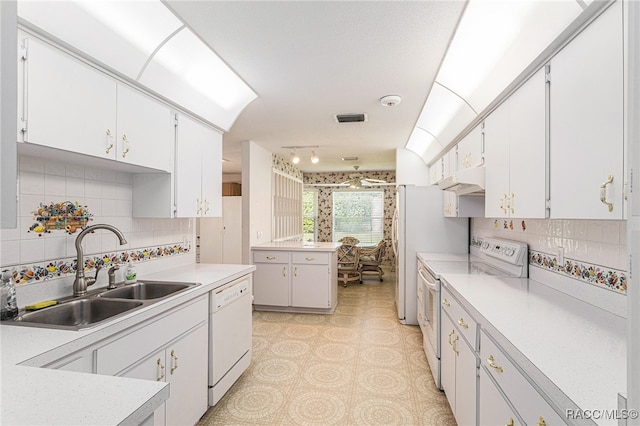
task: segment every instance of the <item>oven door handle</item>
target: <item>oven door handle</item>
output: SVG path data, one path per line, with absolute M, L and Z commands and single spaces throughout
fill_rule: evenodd
M 425 277 L 424 271 L 422 268 L 418 268 L 418 273 L 420 277 L 427 285 L 429 289 L 436 291 L 437 289 L 434 281 L 433 283 L 426 275 Z

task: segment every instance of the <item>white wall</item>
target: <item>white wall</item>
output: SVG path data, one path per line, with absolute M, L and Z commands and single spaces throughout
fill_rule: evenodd
M 243 223 L 247 232 L 243 232 L 243 263 L 251 263 L 250 254 L 250 246 L 272 241 L 272 202 L 271 198 L 272 188 L 272 153 L 251 141 L 242 141 L 242 161 L 243 167 L 242 180 L 243 202 L 242 212 L 243 216 Z
M 28 231 L 35 222 L 33 211 L 38 209 L 40 203 L 47 204 L 69 201 L 85 205 L 94 218 L 87 224 L 109 223 L 123 232 L 128 243 L 121 247 L 114 234 L 108 231 L 97 231 L 84 237 L 84 255 L 101 258 L 106 254 L 111 257 L 124 252 L 157 252 L 158 248 L 191 246 L 191 250 L 185 253 L 145 257 L 146 261 L 135 262 L 139 275 L 165 270 L 171 267 L 195 262 L 195 219 L 156 219 L 132 217 L 132 174 L 74 164 L 67 164 L 41 157 L 19 156 L 18 167 L 19 192 L 18 225 L 17 229 L 4 229 L 0 231 L 0 267 L 18 272 L 31 271 L 43 273 L 49 265 L 70 265 L 76 257 L 75 242 L 78 232 L 70 235 L 61 229 L 40 234 Z M 47 277 L 18 286 L 18 302 L 20 306 L 50 298 L 56 298 L 70 295 L 74 273 L 60 274 L 56 272 Z M 107 284 L 106 271 L 101 271 L 97 287 Z M 122 280 L 123 268 L 116 275 L 118 281 Z
M 398 148 L 396 151 L 396 183 L 399 185 L 412 185 L 425 186 L 429 185 L 429 168 L 424 162 L 422 158 L 412 151 L 402 148 Z

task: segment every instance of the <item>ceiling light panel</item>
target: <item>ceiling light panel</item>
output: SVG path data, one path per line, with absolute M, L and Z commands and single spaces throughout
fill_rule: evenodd
M 18 1 L 19 17 L 103 63 L 129 77 L 135 79 L 154 50 L 169 36 L 183 25 L 162 3 L 154 1 L 135 2 L 113 1 L 54 1 L 50 2 Z

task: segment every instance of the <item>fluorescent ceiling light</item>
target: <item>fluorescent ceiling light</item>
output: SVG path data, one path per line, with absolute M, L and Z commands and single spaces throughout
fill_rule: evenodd
M 533 6 L 533 1 L 484 1 L 472 0 L 468 4 L 458 28 L 448 50 L 436 80 L 456 93 L 467 100 L 487 77 L 514 39 Z

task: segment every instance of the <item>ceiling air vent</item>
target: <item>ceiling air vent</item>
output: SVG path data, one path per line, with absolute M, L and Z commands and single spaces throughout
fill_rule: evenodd
M 339 123 L 343 123 L 362 122 L 367 121 L 367 116 L 364 112 L 359 114 L 338 114 L 334 116 L 335 120 Z

